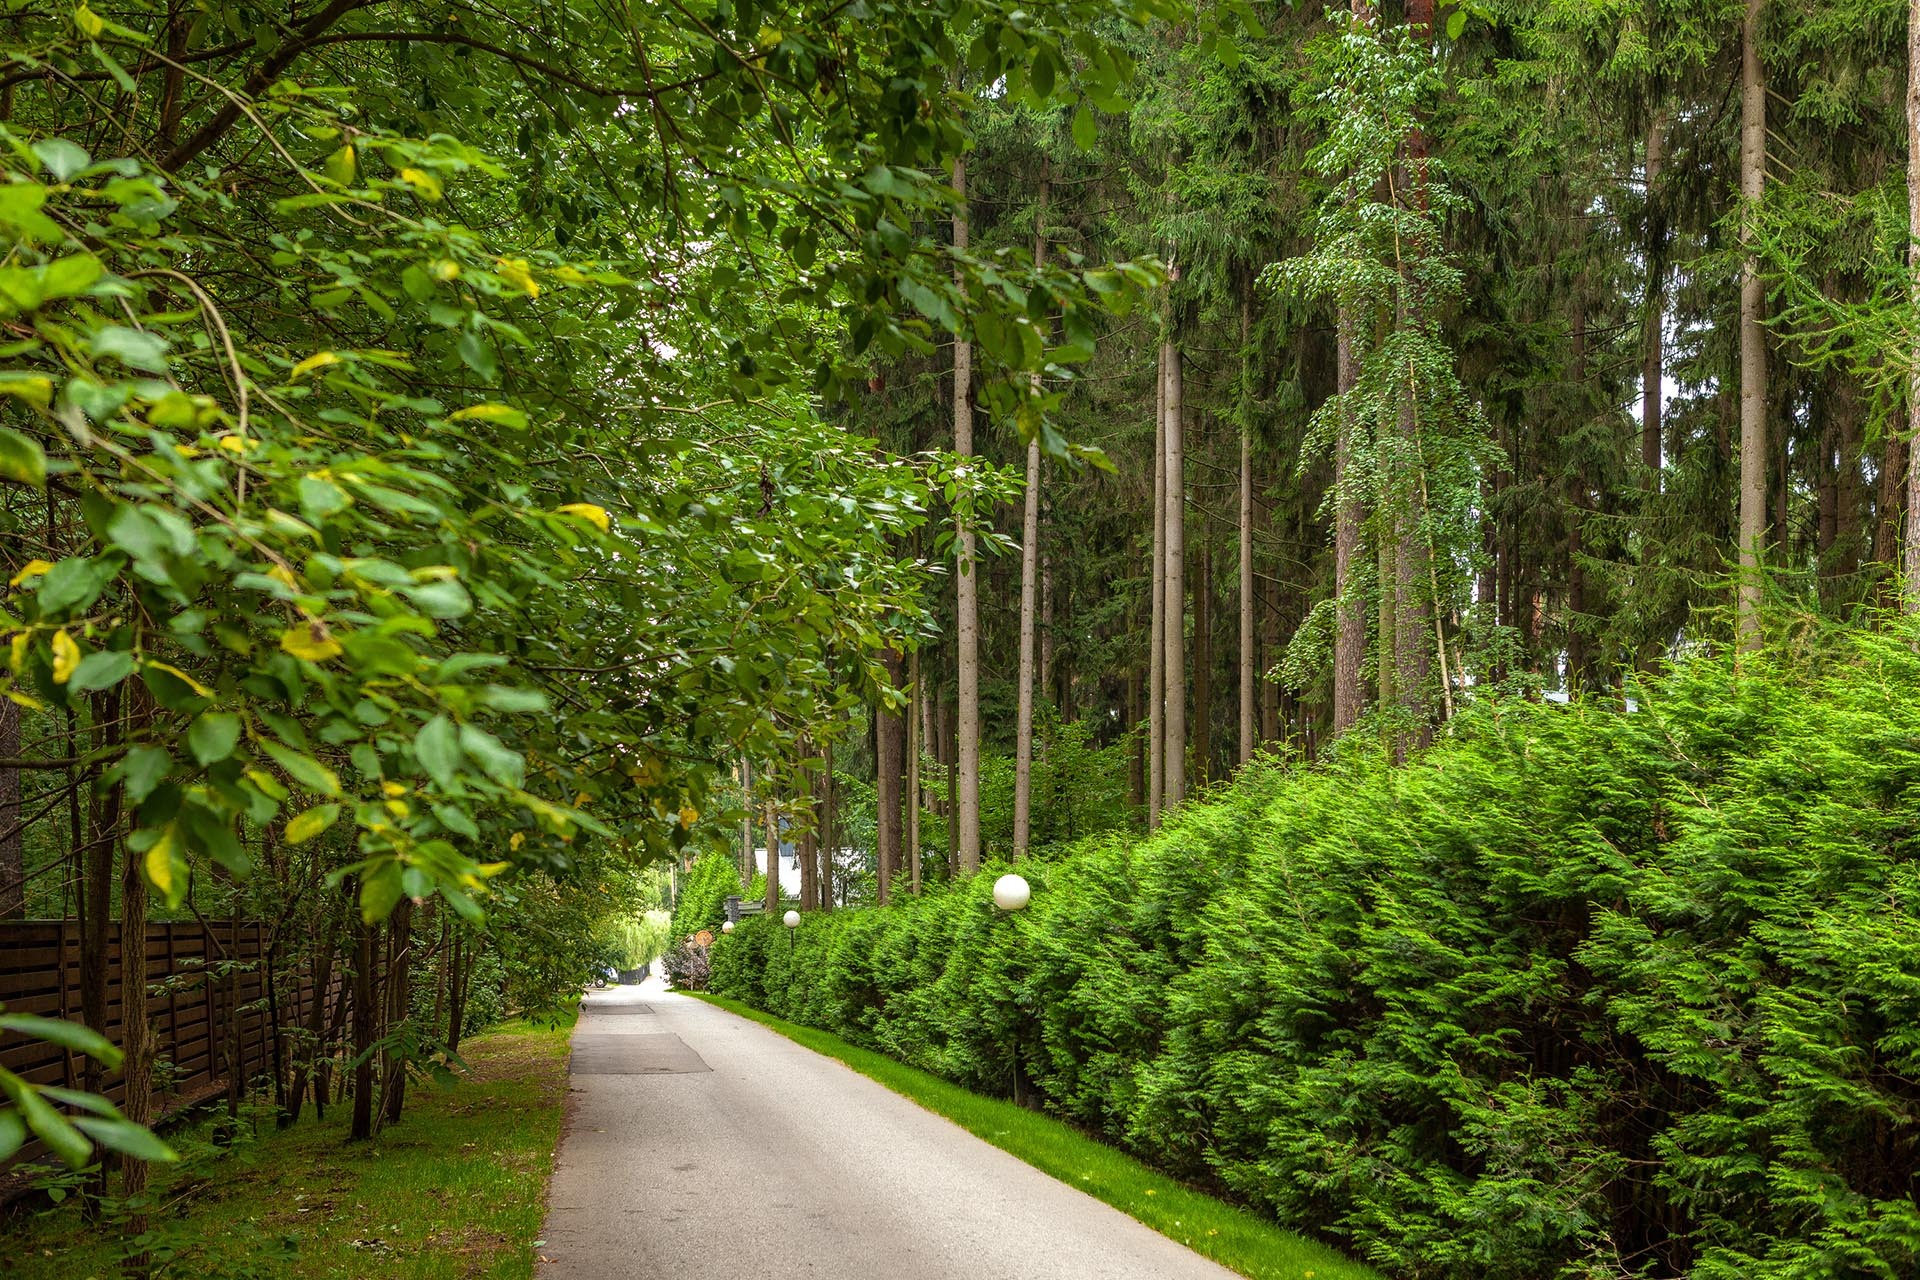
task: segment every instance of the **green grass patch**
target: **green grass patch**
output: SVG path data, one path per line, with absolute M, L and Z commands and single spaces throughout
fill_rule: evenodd
M 210 1122 L 168 1135 L 183 1157 L 181 1165 L 156 1168 L 151 1243 L 158 1277 L 289 1278 L 379 1277 L 412 1280 L 472 1277 L 513 1280 L 533 1275 L 533 1243 L 539 1235 L 567 1086 L 568 1019 L 560 1024 L 507 1023 L 472 1039 L 462 1050 L 473 1075 L 450 1087 L 414 1084 L 403 1120 L 362 1145 L 346 1141 L 349 1108 L 330 1105 L 326 1117 L 276 1132 L 270 1114 L 259 1114 L 251 1134 L 223 1153 L 212 1146 Z M 115 1277 L 126 1249 L 122 1232 L 109 1225 L 89 1228 L 71 1201 L 50 1211 L 0 1221 L 0 1254 L 8 1280 L 76 1280 Z
M 818 1029 L 787 1022 L 725 997 L 696 992 L 687 994 L 769 1028 L 814 1051 L 837 1060 L 1054 1177 L 1076 1187 L 1231 1270 L 1258 1280 L 1383 1280 L 1380 1273 L 1243 1209 L 1191 1188 L 1060 1121 L 1007 1101 L 986 1097 Z

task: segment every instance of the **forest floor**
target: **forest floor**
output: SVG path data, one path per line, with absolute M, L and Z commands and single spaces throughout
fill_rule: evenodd
M 472 1077 L 448 1087 L 415 1084 L 403 1120 L 364 1145 L 345 1142 L 349 1109 L 331 1106 L 324 1121 L 308 1119 L 286 1131 L 275 1131 L 270 1113 L 260 1114 L 239 1143 L 223 1151 L 213 1146 L 211 1121 L 167 1135 L 184 1158 L 173 1168 L 155 1168 L 159 1196 L 149 1240 L 156 1278 L 221 1276 L 224 1280 L 384 1277 L 399 1280 L 481 1277 L 500 1280 L 530 1276 L 566 1093 L 569 1026 L 515 1022 L 474 1037 L 462 1049 Z M 89 1230 L 70 1201 L 50 1211 L 0 1222 L 0 1248 L 7 1280 L 77 1280 L 116 1277 L 125 1248 L 111 1225 Z

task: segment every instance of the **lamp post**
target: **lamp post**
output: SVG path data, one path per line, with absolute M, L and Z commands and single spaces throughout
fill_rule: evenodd
M 1031 886 L 1025 878 L 1016 873 L 1007 873 L 995 880 L 992 890 L 992 900 L 999 911 L 1010 915 L 1027 907 L 1031 900 Z M 1017 1029 L 1012 1045 L 1014 1102 L 1023 1106 L 1021 1068 Z
M 790 909 L 783 915 L 783 922 L 788 932 L 791 953 L 794 946 L 794 931 L 800 922 L 800 915 L 798 911 Z

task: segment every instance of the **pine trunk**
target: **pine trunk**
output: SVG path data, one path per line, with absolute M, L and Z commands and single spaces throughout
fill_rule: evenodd
M 1907 179 L 1910 227 L 1908 254 L 1910 295 L 1915 305 L 1920 307 L 1920 0 L 1910 0 L 1908 43 L 1909 60 L 1906 111 L 1909 149 Z M 1906 477 L 1907 507 L 1905 543 L 1902 560 L 1902 609 L 1908 613 L 1920 613 L 1920 468 L 1909 465 Z M 1906 434 L 1910 442 L 1920 435 L 1920 340 L 1916 340 L 1915 357 L 1909 372 Z
M 1256 604 L 1253 549 L 1254 520 L 1251 401 L 1250 305 L 1243 282 L 1240 333 L 1244 364 L 1240 429 L 1238 551 L 1239 588 L 1238 685 L 1238 762 L 1244 765 L 1252 759 L 1256 737 L 1256 680 L 1260 666 L 1256 654 Z
M 1166 566 L 1166 443 L 1167 348 L 1163 344 L 1158 353 L 1154 442 L 1153 523 L 1150 572 L 1151 606 L 1149 647 L 1148 710 L 1148 807 L 1149 829 L 1157 828 L 1166 794 L 1165 748 Z
M 1030 835 L 1038 599 L 1041 450 L 1037 431 L 1027 448 L 1022 534 L 1022 559 L 1020 593 L 1015 785 L 1012 844 L 1012 857 L 1016 862 L 1027 854 Z M 1040 189 L 1033 256 L 1037 266 L 1044 262 L 1046 244 L 1044 226 L 1050 185 L 1043 171 Z M 1041 391 L 1041 378 L 1037 372 L 1031 376 L 1030 389 L 1036 397 Z
M 1337 428 L 1334 467 L 1336 517 L 1334 546 L 1336 614 L 1334 645 L 1333 733 L 1339 736 L 1357 722 L 1365 703 L 1364 667 L 1367 631 L 1366 601 L 1356 581 L 1365 513 L 1359 494 L 1357 425 L 1351 412 L 1342 412 Z M 1355 320 L 1349 308 L 1342 306 L 1337 319 L 1337 387 L 1341 395 L 1351 392 L 1357 384 L 1357 364 L 1353 347 Z
M 901 864 L 903 837 L 901 785 L 905 767 L 904 718 L 882 705 L 876 712 L 876 861 L 878 901 L 883 905 L 891 901 L 892 882 Z M 897 689 L 903 681 L 902 655 L 890 649 L 883 657 L 890 685 Z
M 1658 493 L 1663 449 L 1664 325 L 1666 281 L 1665 250 L 1665 220 L 1658 184 L 1664 168 L 1666 122 L 1663 114 L 1656 113 L 1648 129 L 1645 160 L 1646 236 L 1643 253 L 1647 267 L 1646 297 L 1642 320 L 1643 329 L 1641 462 L 1647 473 L 1648 490 Z
M 956 602 L 957 682 L 958 686 L 957 745 L 957 863 L 960 874 L 969 875 L 979 870 L 981 858 L 980 827 L 980 758 L 978 571 L 975 535 L 969 523 L 962 521 L 958 530 L 958 568 Z M 953 409 L 955 454 L 965 458 L 974 452 L 971 396 L 972 366 L 971 343 L 963 336 L 956 336 L 954 351 Z M 953 225 L 954 247 L 962 253 L 967 249 L 969 228 L 965 160 L 953 161 L 953 184 L 959 199 Z
M 922 872 L 921 836 L 922 826 L 922 800 L 921 765 L 924 748 L 925 697 L 921 687 L 921 658 L 917 649 L 909 658 L 909 709 L 907 719 L 905 821 L 905 835 L 909 892 L 917 895 L 921 890 Z
M 1185 518 L 1183 376 L 1182 354 L 1171 340 L 1166 345 L 1167 389 L 1166 405 L 1165 550 L 1165 715 L 1166 744 L 1163 750 L 1163 809 L 1174 809 L 1185 799 L 1187 756 L 1187 680 L 1185 656 Z
M 1765 288 L 1753 243 L 1753 213 L 1764 194 L 1766 155 L 1766 90 L 1759 45 L 1763 0 L 1747 0 L 1742 32 L 1742 93 L 1740 177 L 1743 208 L 1740 235 L 1744 251 L 1740 274 L 1740 490 L 1738 528 L 1739 581 L 1737 589 L 1736 642 L 1743 651 L 1758 648 L 1762 638 L 1760 623 L 1762 548 L 1767 519 L 1769 448 L 1767 424 L 1768 374 L 1764 329 Z

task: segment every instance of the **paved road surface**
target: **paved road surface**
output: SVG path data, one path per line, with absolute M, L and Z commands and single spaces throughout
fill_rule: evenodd
M 836 1280 L 1230 1280 L 1228 1272 L 1100 1202 L 1040 1172 L 859 1074 L 751 1022 L 662 988 L 657 977 L 646 984 L 592 992 L 574 1035 L 569 1118 L 557 1160 L 538 1273 L 542 1280 L 683 1280 L 691 1276 L 832 1277 Z

